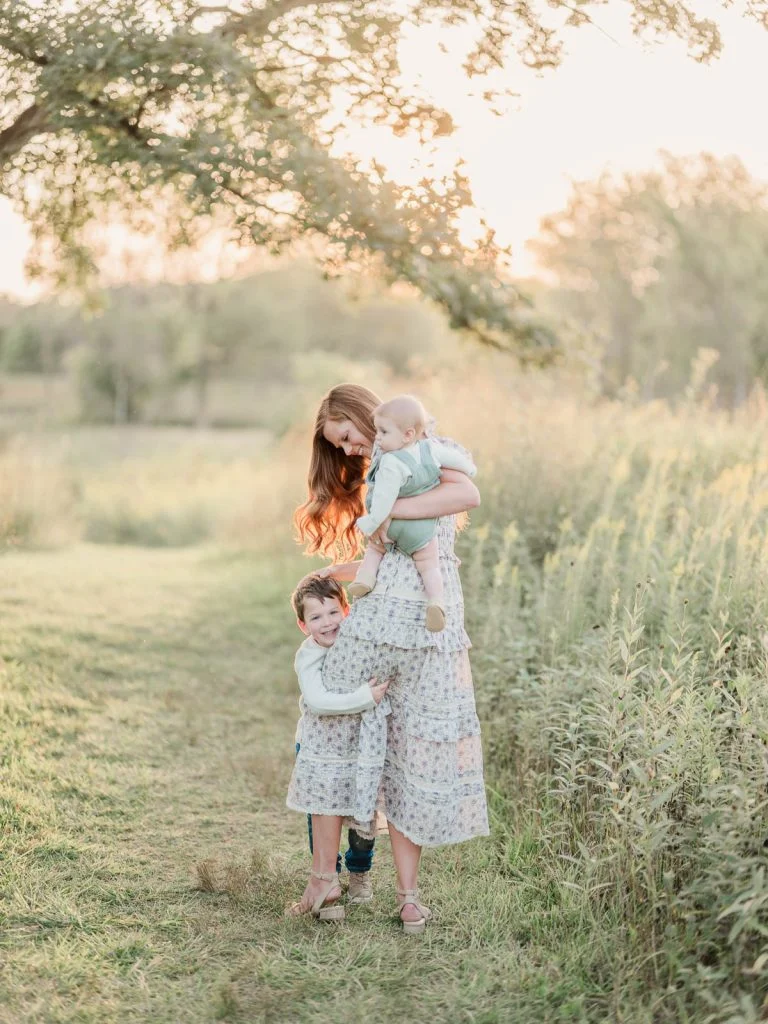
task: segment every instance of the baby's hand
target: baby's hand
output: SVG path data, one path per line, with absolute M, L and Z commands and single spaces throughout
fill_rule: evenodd
M 376 705 L 379 704 L 386 693 L 389 686 L 389 679 L 379 683 L 376 677 L 374 677 L 369 681 L 372 697 Z
M 375 522 L 370 515 L 360 517 L 356 521 L 356 527 L 367 537 L 375 530 Z
M 373 532 L 370 539 L 375 541 L 384 547 L 392 543 L 392 542 L 388 535 L 388 529 L 392 521 L 392 517 L 389 517 L 379 526 L 377 530 Z

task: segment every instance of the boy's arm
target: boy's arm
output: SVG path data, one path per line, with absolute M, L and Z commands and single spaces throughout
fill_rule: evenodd
M 382 458 L 377 472 L 372 495 L 370 513 L 358 519 L 356 525 L 366 536 L 370 536 L 389 516 L 393 506 L 399 495 L 400 489 L 410 474 L 408 469 L 400 459 L 390 458 L 385 454 Z
M 333 693 L 325 688 L 322 681 L 322 669 L 327 650 L 317 645 L 301 646 L 295 657 L 295 668 L 305 705 L 317 715 L 334 715 L 359 713 L 376 707 L 370 685 L 366 683 L 351 693 Z
M 460 471 L 464 473 L 470 478 L 475 476 L 477 472 L 476 467 L 470 458 L 463 452 L 457 449 L 447 446 L 435 441 L 430 441 L 430 447 L 433 454 L 441 467 Z

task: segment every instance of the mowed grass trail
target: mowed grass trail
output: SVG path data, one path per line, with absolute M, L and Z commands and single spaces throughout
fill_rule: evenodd
M 200 1020 L 216 1018 L 220 973 L 233 963 L 230 945 L 254 938 L 246 914 L 232 915 L 226 901 L 192 891 L 195 863 L 214 852 L 233 861 L 297 823 L 278 809 L 291 748 L 278 757 L 280 738 L 291 734 L 290 675 L 284 670 L 289 643 L 274 628 L 284 615 L 264 579 L 247 583 L 253 572 L 198 552 L 168 553 L 85 547 L 64 552 L 6 556 L 2 561 L 2 695 L 4 708 L 2 806 L 3 1020 Z M 231 930 L 239 915 L 245 930 Z
M 388 842 L 379 842 L 374 908 L 358 908 L 341 928 L 282 917 L 283 909 L 301 890 L 308 861 L 303 819 L 283 807 L 292 758 L 297 696 L 291 657 L 299 639 L 285 597 L 306 563 L 199 549 L 170 551 L 82 546 L 63 551 L 11 553 L 0 559 L 0 691 L 3 719 L 1 746 L 0 1020 L 5 1024 L 36 1022 L 358 1021 L 365 1018 L 485 1022 L 543 1020 L 599 1020 L 612 999 L 588 967 L 596 949 L 568 939 L 567 907 L 551 908 L 547 893 L 519 887 L 494 864 L 491 839 L 426 853 L 423 890 L 441 918 L 423 939 L 404 939 L 394 918 L 394 884 Z M 531 921 L 539 938 L 558 935 L 548 954 L 531 941 Z

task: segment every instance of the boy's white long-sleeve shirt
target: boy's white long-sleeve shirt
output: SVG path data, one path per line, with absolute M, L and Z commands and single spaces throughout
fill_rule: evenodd
M 319 715 L 335 715 L 360 713 L 372 709 L 376 706 L 372 695 L 370 686 L 366 683 L 350 693 L 336 693 L 325 688 L 322 681 L 322 670 L 325 657 L 329 649 L 321 646 L 311 637 L 307 637 L 296 653 L 294 665 L 304 703 L 309 710 Z
M 411 475 L 411 471 L 403 460 L 396 457 L 395 453 L 384 453 L 381 457 L 374 484 L 370 512 L 357 520 L 357 526 L 366 536 L 370 536 L 389 516 L 403 486 Z M 470 477 L 476 476 L 476 465 L 463 453 L 429 438 L 428 442 L 432 456 L 439 467 L 459 470 Z M 405 448 L 419 462 L 419 443 Z

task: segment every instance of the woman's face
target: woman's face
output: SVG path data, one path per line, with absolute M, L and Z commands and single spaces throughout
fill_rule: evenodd
M 323 429 L 323 437 L 336 448 L 342 448 L 347 456 L 359 456 L 370 457 L 372 449 L 372 441 L 363 434 L 350 419 L 342 420 L 327 420 Z

